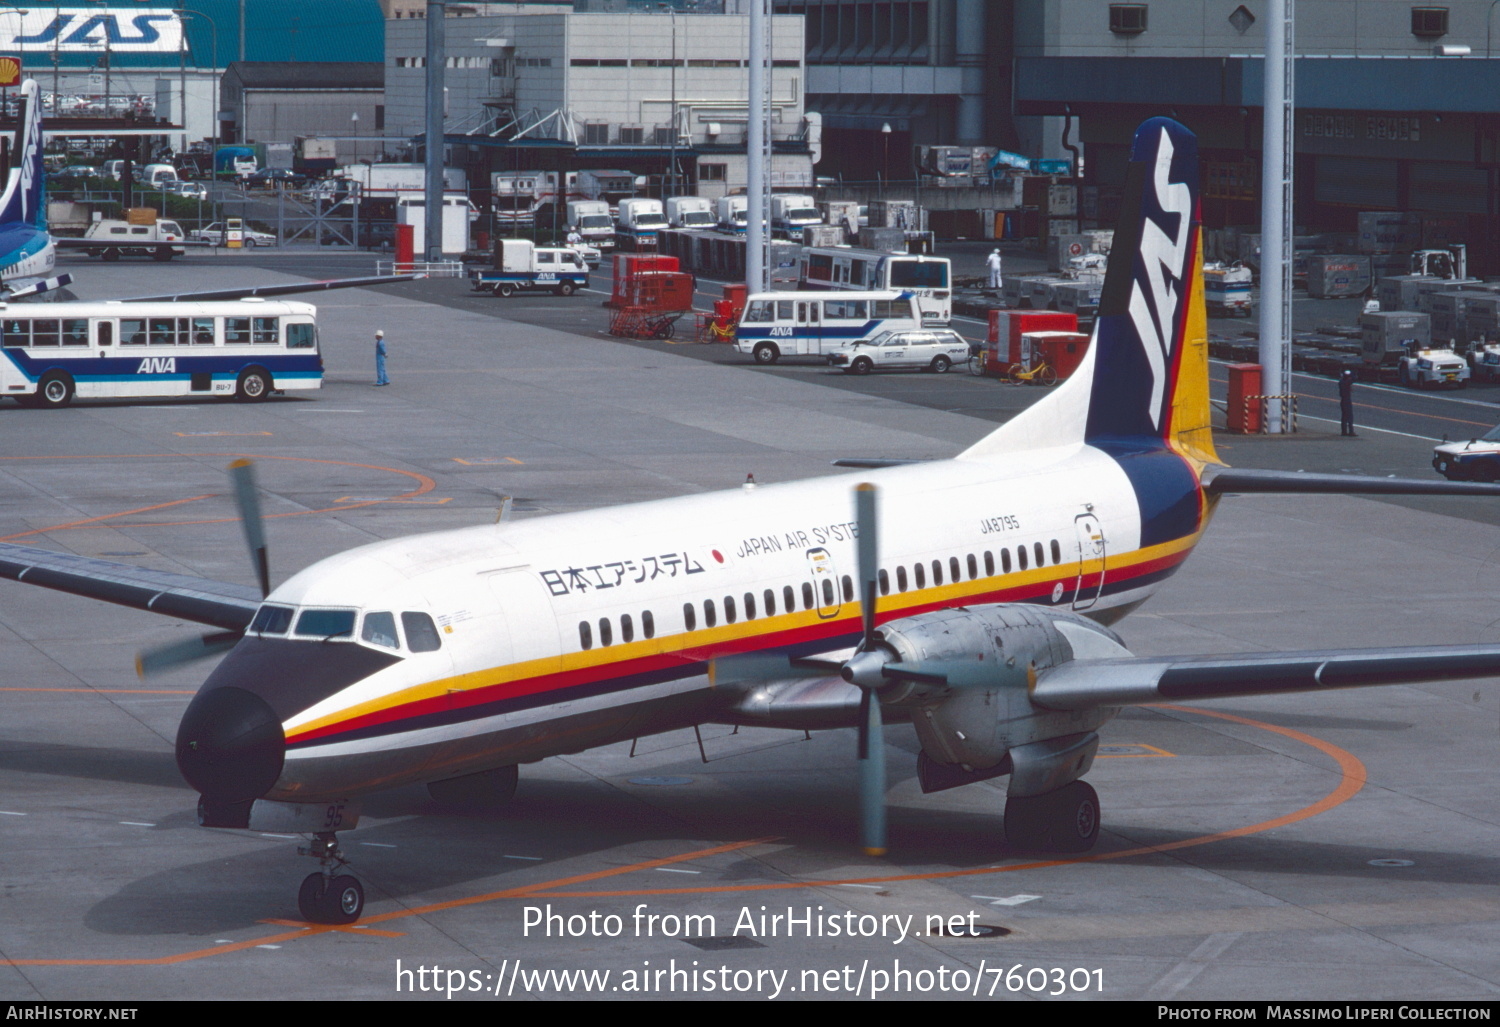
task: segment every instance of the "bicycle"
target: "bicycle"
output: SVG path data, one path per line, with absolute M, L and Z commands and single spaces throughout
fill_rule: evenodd
M 976 353 L 972 354 L 968 362 L 968 369 L 970 374 L 976 376 L 984 376 L 986 367 L 988 355 L 987 350 L 981 350 Z
M 1057 377 L 1055 369 L 1045 361 L 1032 368 L 1028 369 L 1021 363 L 1012 364 L 1008 369 L 1005 380 L 1012 384 L 1023 385 L 1029 384 L 1045 386 L 1051 386 L 1056 383 Z

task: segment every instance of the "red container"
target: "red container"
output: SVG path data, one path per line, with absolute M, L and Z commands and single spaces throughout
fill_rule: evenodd
M 628 281 L 625 292 L 626 306 L 656 311 L 685 311 L 692 308 L 694 277 L 690 274 L 678 272 L 647 272 L 632 276 Z
M 1247 401 L 1248 397 L 1262 395 L 1262 366 L 1258 364 L 1228 364 L 1226 368 L 1228 375 L 1227 410 L 1227 426 L 1231 432 L 1251 434 L 1262 432 L 1261 404 L 1259 400 Z
M 395 269 L 397 273 L 411 272 L 414 258 L 415 244 L 414 225 L 397 225 L 395 231 Z
M 651 272 L 677 272 L 680 266 L 678 257 L 654 254 L 617 254 L 614 260 L 614 273 L 612 295 L 606 306 L 616 307 L 632 305 L 629 298 L 630 279 L 638 275 Z
M 1090 338 L 1086 333 L 1059 331 L 1025 332 L 1021 340 L 1021 358 L 1018 362 L 1030 368 L 1044 361 L 1051 365 L 1059 380 L 1069 378 L 1082 361 L 1087 352 Z
M 1003 374 L 1010 365 L 1024 362 L 1021 350 L 1021 335 L 1029 333 L 1046 331 L 1077 332 L 1078 327 L 1076 314 L 1051 311 L 1019 310 L 991 310 L 986 369 L 995 374 Z

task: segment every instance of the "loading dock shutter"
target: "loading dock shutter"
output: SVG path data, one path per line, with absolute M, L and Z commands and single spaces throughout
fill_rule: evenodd
M 1314 198 L 1317 202 L 1356 207 L 1371 210 L 1398 208 L 1397 163 L 1391 160 L 1320 155 L 1316 157 Z
M 1489 213 L 1489 174 L 1486 170 L 1458 164 L 1427 162 L 1413 162 L 1410 167 L 1409 182 L 1409 202 L 1411 210 L 1483 214 Z

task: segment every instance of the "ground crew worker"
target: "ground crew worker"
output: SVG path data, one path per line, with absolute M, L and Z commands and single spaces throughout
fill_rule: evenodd
M 373 383 L 377 386 L 385 386 L 390 384 L 386 369 L 386 360 L 387 352 L 383 330 L 377 330 L 375 334 L 375 361 L 377 382 Z
M 988 270 L 988 288 L 997 291 L 1001 289 L 1001 257 L 1000 250 L 996 247 L 986 260 L 986 266 Z
M 1341 419 L 1341 435 L 1346 436 L 1355 436 L 1352 391 L 1355 376 L 1353 370 L 1346 367 L 1340 375 L 1338 387 L 1340 399 Z

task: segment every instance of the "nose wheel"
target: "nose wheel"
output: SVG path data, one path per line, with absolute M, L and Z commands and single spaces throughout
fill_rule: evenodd
M 354 876 L 341 872 L 348 864 L 334 833 L 315 833 L 312 846 L 298 849 L 299 854 L 312 856 L 320 861 L 320 870 L 307 876 L 299 887 L 298 906 L 302 916 L 307 922 L 335 925 L 349 924 L 358 920 L 364 909 L 364 888 Z

